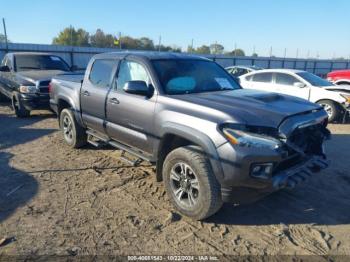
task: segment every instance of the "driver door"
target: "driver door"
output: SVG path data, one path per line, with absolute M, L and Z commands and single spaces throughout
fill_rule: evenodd
M 119 142 L 124 144 L 141 150 L 147 153 L 152 153 L 153 149 L 152 146 L 155 139 L 154 132 L 154 113 L 157 95 L 154 93 L 152 97 L 147 97 L 139 95 L 126 93 L 123 89 L 126 82 L 131 81 L 145 81 L 149 87 L 152 88 L 150 75 L 145 65 L 133 60 L 122 60 L 112 89 L 108 96 L 106 106 L 106 116 L 107 122 L 106 129 L 109 136 Z

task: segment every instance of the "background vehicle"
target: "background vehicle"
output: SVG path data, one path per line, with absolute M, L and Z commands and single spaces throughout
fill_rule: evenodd
M 256 66 L 230 66 L 225 68 L 229 73 L 235 77 L 238 77 L 245 74 L 259 70 L 260 70 L 264 69 Z
M 71 70 L 64 60 L 57 56 L 45 53 L 9 53 L 5 55 L 0 67 L 0 99 L 11 99 L 13 108 L 17 117 L 25 117 L 30 115 L 30 111 L 36 109 L 49 109 L 49 100 L 48 85 L 52 76 L 69 71 Z
M 336 85 L 350 85 L 350 70 L 336 70 L 338 71 L 333 71 L 327 74 L 327 80 L 335 84 Z
M 196 219 L 203 219 L 215 213 L 224 202 L 246 203 L 255 200 L 284 187 L 292 188 L 311 174 L 327 167 L 322 145 L 329 134 L 327 128 L 327 114 L 320 106 L 301 99 L 251 90 L 243 90 L 225 70 L 214 62 L 200 57 L 177 54 L 150 52 L 120 52 L 95 55 L 89 63 L 85 75 L 65 75 L 54 77 L 50 85 L 51 106 L 58 116 L 61 130 L 67 144 L 76 148 L 83 146 L 87 141 L 96 146 L 108 144 L 133 154 L 142 159 L 156 164 L 158 181 L 163 180 L 170 200 L 181 213 Z
M 328 114 L 330 122 L 340 120 L 343 115 L 343 120 L 350 111 L 350 87 L 341 86 L 341 87 L 337 86 L 315 75 L 305 71 L 285 69 L 267 69 L 245 75 L 240 77 L 240 83 L 244 89 L 245 88 L 261 90 L 285 94 L 299 97 L 321 105 L 325 109 Z

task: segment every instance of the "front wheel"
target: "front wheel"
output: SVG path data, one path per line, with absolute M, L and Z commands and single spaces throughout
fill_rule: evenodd
M 342 109 L 341 111 L 339 104 L 338 106 L 334 101 L 328 100 L 322 100 L 317 103 L 322 106 L 327 113 L 328 115 L 328 121 L 330 122 L 337 121 L 340 117 L 342 113 Z
M 60 127 L 62 131 L 65 142 L 71 147 L 74 148 L 79 148 L 83 146 L 87 143 L 87 136 L 84 128 L 78 124 L 75 118 L 73 112 L 69 109 L 67 108 L 62 110 L 60 114 Z
M 30 116 L 30 111 L 25 108 L 19 95 L 14 95 L 12 99 L 12 107 L 16 116 L 20 118 L 22 118 Z
M 200 147 L 192 146 L 187 146 L 185 147 L 177 148 L 168 154 L 164 161 L 163 168 L 163 178 L 166 190 L 172 204 L 183 214 L 197 220 L 202 220 L 216 213 L 222 207 L 221 188 L 211 168 L 210 162 L 202 151 Z

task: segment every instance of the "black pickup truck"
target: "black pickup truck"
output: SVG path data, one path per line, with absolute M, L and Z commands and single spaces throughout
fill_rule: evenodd
M 6 54 L 2 61 L 0 68 L 0 101 L 8 99 L 12 100 L 12 105 L 17 117 L 26 117 L 30 115 L 30 111 L 36 109 L 49 109 L 49 98 L 48 85 L 54 75 L 71 71 L 71 69 L 63 59 L 55 55 L 47 53 L 39 53 L 19 52 L 15 53 L 10 53 Z
M 156 176 L 158 181 L 163 180 L 170 200 L 181 213 L 196 219 L 203 219 L 215 213 L 221 206 L 222 202 L 246 203 L 257 199 L 282 188 L 292 188 L 314 174 L 328 166 L 323 149 L 323 143 L 330 135 L 327 129 L 327 114 L 321 106 L 299 98 L 254 90 L 242 89 L 229 73 L 216 63 L 197 56 L 152 52 L 119 52 L 96 55 L 92 58 L 84 75 L 63 75 L 52 78 L 50 93 L 50 103 L 53 110 L 57 113 L 61 130 L 66 143 L 73 148 L 81 147 L 88 142 L 97 146 L 107 144 L 126 151 L 156 165 Z

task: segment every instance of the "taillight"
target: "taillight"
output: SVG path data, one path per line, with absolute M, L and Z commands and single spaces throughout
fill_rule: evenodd
M 50 94 L 52 90 L 52 86 L 51 81 L 48 86 L 48 91 Z

